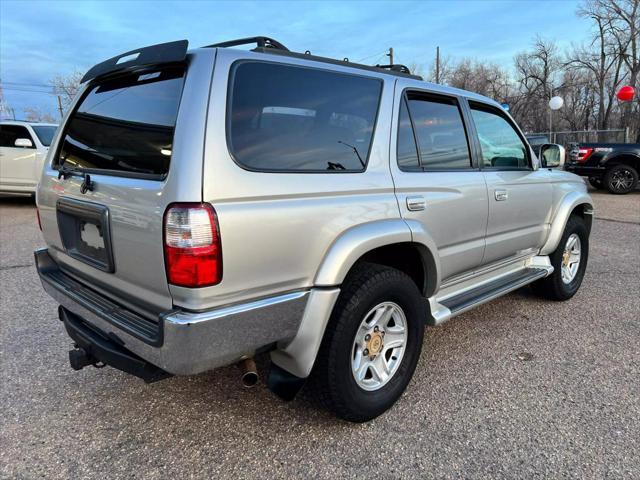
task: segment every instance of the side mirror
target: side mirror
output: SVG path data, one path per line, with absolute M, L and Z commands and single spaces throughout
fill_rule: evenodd
M 15 148 L 16 147 L 23 148 L 33 148 L 33 144 L 31 140 L 26 138 L 17 138 L 14 143 Z
M 566 157 L 566 152 L 564 147 L 560 145 L 556 144 L 543 144 L 540 149 L 540 158 L 543 168 L 562 168 L 564 165 Z

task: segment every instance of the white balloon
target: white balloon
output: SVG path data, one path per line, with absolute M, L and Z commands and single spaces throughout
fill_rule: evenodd
M 563 106 L 564 102 L 563 98 L 559 96 L 555 96 L 550 99 L 549 103 L 549 107 L 553 110 L 557 110 L 561 108 Z

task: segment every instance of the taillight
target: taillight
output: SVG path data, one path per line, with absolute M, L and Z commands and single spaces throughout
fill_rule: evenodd
M 593 148 L 579 148 L 578 153 L 578 157 L 577 161 L 578 163 L 582 163 L 586 162 L 589 157 L 590 157 L 594 150 Z
M 220 238 L 215 211 L 209 204 L 174 204 L 169 206 L 164 217 L 164 225 L 165 259 L 167 279 L 170 284 L 186 287 L 201 287 L 214 285 L 220 282 L 222 278 L 222 255 Z
M 42 225 L 39 210 L 37 206 L 36 207 L 36 214 L 37 218 L 38 226 L 40 230 L 41 232 L 42 230 Z

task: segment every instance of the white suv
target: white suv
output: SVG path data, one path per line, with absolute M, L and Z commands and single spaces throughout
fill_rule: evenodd
M 0 192 L 35 193 L 39 178 L 42 172 L 43 163 L 52 140 L 57 128 L 56 124 L 38 123 L 33 123 L 21 121 L 1 121 L 0 126 Z

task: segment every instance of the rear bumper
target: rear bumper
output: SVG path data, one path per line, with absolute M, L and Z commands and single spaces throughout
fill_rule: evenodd
M 45 291 L 67 310 L 98 331 L 103 336 L 111 339 L 123 349 L 169 373 L 179 375 L 195 374 L 235 362 L 246 356 L 252 356 L 256 351 L 293 338 L 297 333 L 309 295 L 309 291 L 298 291 L 252 302 L 199 312 L 193 312 L 176 309 L 154 317 L 140 315 L 125 308 L 76 281 L 59 268 L 46 249 L 35 251 L 36 266 Z
M 580 164 L 570 163 L 565 165 L 565 169 L 570 172 L 582 176 L 595 177 L 599 177 L 605 174 L 605 167 L 595 166 L 585 166 Z

